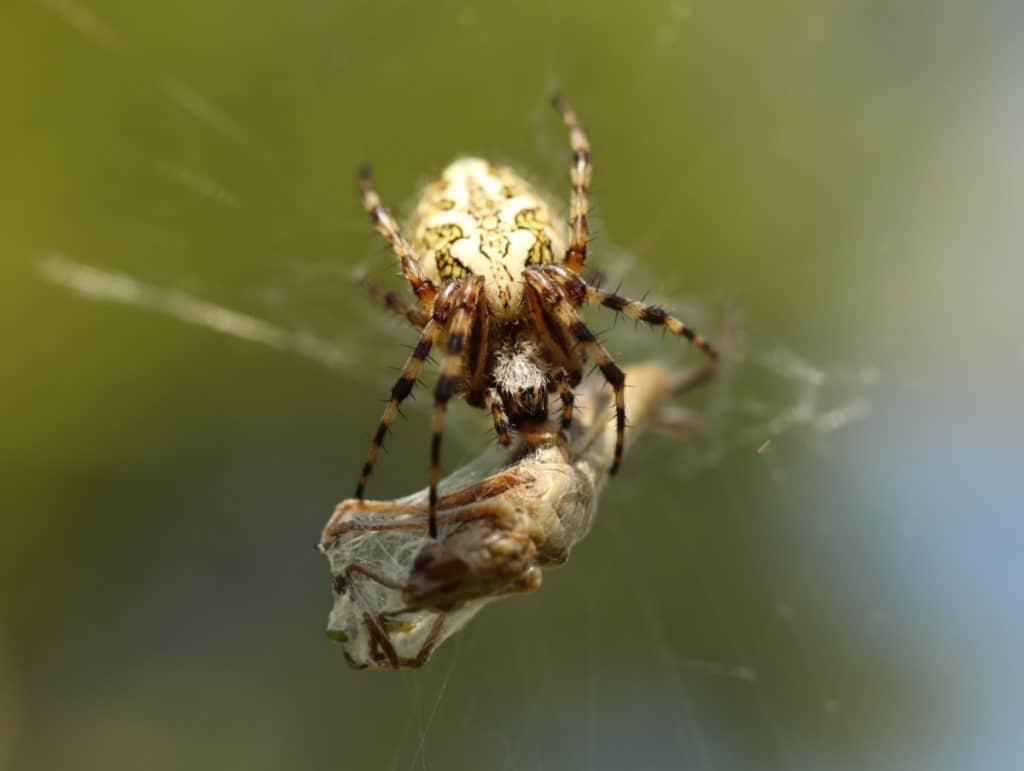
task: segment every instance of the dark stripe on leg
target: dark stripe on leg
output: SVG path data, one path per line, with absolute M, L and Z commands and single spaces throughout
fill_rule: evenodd
M 466 338 L 470 331 L 483 288 L 483 279 L 478 276 L 470 276 L 457 289 L 457 306 L 449 328 L 446 354 L 442 363 L 442 368 L 435 390 L 435 404 L 431 445 L 429 479 L 429 532 L 431 537 L 437 537 L 437 525 L 436 508 L 438 493 L 441 441 L 447 404 L 454 392 L 458 380 L 465 370 L 464 353 Z
M 486 393 L 486 403 L 491 412 L 495 431 L 499 442 L 504 446 L 510 445 L 509 428 L 509 423 L 500 394 L 496 389 L 490 388 Z
M 559 382 L 560 399 L 562 404 L 561 424 L 561 428 L 566 434 L 570 430 L 572 422 L 574 409 L 575 395 L 572 389 L 564 379 Z
M 564 98 L 559 93 L 552 96 L 552 103 L 562 116 L 564 125 L 568 128 L 570 142 L 573 152 L 571 171 L 572 190 L 570 204 L 570 238 L 563 264 L 574 273 L 581 273 L 586 260 L 588 241 L 588 194 L 592 171 L 592 158 L 589 143 L 579 124 L 576 116 Z
M 379 233 L 385 238 L 400 261 L 404 273 L 418 299 L 425 308 L 429 307 L 437 293 L 437 289 L 423 271 L 409 244 L 402 236 L 397 224 L 391 216 L 387 209 L 382 206 L 380 198 L 372 183 L 370 167 L 365 164 L 359 168 L 359 182 L 364 207 Z
M 623 453 L 625 430 L 625 405 L 624 390 L 625 376 L 608 352 L 570 307 L 559 306 L 559 314 L 568 325 L 573 335 L 596 362 L 598 367 L 614 391 L 616 410 L 616 443 L 611 473 L 615 473 L 620 466 Z
M 373 439 L 356 488 L 355 497 L 360 500 L 364 497 L 366 485 L 376 462 L 381 447 L 400 405 L 411 392 L 425 360 L 433 344 L 438 328 L 437 322 L 431 320 L 425 327 L 413 352 L 407 360 L 400 376 L 392 388 L 391 396 L 380 421 Z
M 586 302 L 594 304 L 600 304 L 635 320 L 654 326 L 660 326 L 667 329 L 674 334 L 685 338 L 699 348 L 714 361 L 719 358 L 719 351 L 704 338 L 692 330 L 684 323 L 661 308 L 617 295 L 605 292 L 593 286 L 586 286 Z
M 405 318 L 416 327 L 421 328 L 429 321 L 430 315 L 409 305 L 400 298 L 396 292 L 384 289 L 367 279 L 362 279 L 359 283 L 364 288 L 375 298 L 397 314 Z

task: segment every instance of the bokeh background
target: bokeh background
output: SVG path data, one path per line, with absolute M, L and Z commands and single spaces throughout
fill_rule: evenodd
M 1024 194 L 1021 4 L 862 0 L 759 2 L 304 2 L 7 0 L 0 11 L 3 269 L 0 476 L 0 768 L 25 769 L 385 768 L 1018 769 L 1024 762 L 1021 434 L 1024 424 L 1020 217 Z M 716 413 L 716 436 L 691 447 L 650 435 L 605 494 L 596 530 L 537 594 L 492 605 L 419 672 L 352 673 L 322 631 L 331 599 L 325 562 L 310 549 L 334 503 L 350 493 L 389 384 L 414 337 L 352 285 L 357 270 L 398 288 L 393 261 L 360 212 L 352 176 L 359 161 L 374 160 L 381 190 L 394 210 L 406 212 L 419 186 L 454 156 L 471 152 L 511 163 L 565 201 L 568 143 L 544 97 L 557 84 L 571 97 L 596 147 L 594 263 L 632 295 L 651 291 L 710 329 L 726 296 L 742 298 L 744 357 L 716 389 L 688 404 Z M 338 348 L 335 368 L 138 307 L 95 300 L 45 277 L 55 257 L 233 308 Z M 370 490 L 380 497 L 408 493 L 425 482 L 428 399 L 421 399 L 395 433 Z M 621 323 L 607 339 L 619 358 L 698 359 L 675 341 Z M 486 419 L 457 406 L 445 461 L 450 469 L 488 444 Z

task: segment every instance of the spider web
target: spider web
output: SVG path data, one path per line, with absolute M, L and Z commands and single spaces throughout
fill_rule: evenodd
M 424 671 L 392 675 L 349 672 L 327 641 L 310 642 L 309 630 L 322 627 L 330 600 L 327 570 L 295 558 L 351 484 L 315 467 L 326 483 L 314 494 L 226 461 L 216 477 L 154 506 L 161 518 L 174 519 L 184 511 L 224 509 L 240 494 L 256 514 L 216 524 L 238 528 L 238 551 L 212 551 L 193 541 L 183 553 L 173 529 L 152 529 L 154 567 L 142 603 L 126 589 L 138 564 L 125 558 L 116 588 L 104 585 L 101 612 L 156 626 L 169 642 L 143 655 L 139 643 L 110 632 L 85 642 L 88 650 L 116 650 L 59 700 L 41 696 L 55 680 L 29 669 L 0 691 L 20 714 L 12 752 L 17 768 L 85 757 L 88 766 L 125 767 L 140 753 L 199 766 L 228 759 L 258 767 L 280 765 L 448 768 L 652 767 L 735 768 L 998 767 L 1015 753 L 997 729 L 966 728 L 949 671 L 970 661 L 975 649 L 957 639 L 938 652 L 918 655 L 947 606 L 917 605 L 924 592 L 900 587 L 936 573 L 899 566 L 915 556 L 907 542 L 955 529 L 922 522 L 923 493 L 890 521 L 881 496 L 909 495 L 872 461 L 872 434 L 883 431 L 898 409 L 936 398 L 922 367 L 895 367 L 883 346 L 823 346 L 791 325 L 781 339 L 748 309 L 733 371 L 704 394 L 675 405 L 707 416 L 709 436 L 700 442 L 645 436 L 602 502 L 594 533 L 537 594 L 495 605 L 452 638 Z M 180 252 L 181 263 L 97 252 L 59 242 L 33 255 L 36 276 L 84 298 L 134 307 L 122 319 L 153 313 L 266 348 L 278 368 L 313 383 L 301 360 L 330 372 L 334 384 L 363 404 L 344 426 L 339 454 L 361 455 L 379 407 L 411 332 L 356 296 L 351 278 L 364 272 L 391 286 L 392 256 L 373 239 L 348 188 L 306 191 L 290 175 L 291 164 L 307 160 L 269 126 L 240 116 L 245 106 L 214 95 L 218 85 L 174 68 L 175 56 L 150 53 L 130 17 L 81 0 L 40 0 L 31 6 L 89 49 L 115 73 L 133 72 L 147 95 L 140 109 L 159 112 L 235 157 L 235 165 L 176 153 L 171 139 L 128 141 L 114 154 L 140 178 L 160 179 L 170 207 L 232 224 L 214 233 L 237 250 L 224 268 Z M 603 217 L 605 201 L 630 202 L 598 181 L 604 168 L 623 170 L 623 160 L 611 156 L 596 178 L 595 253 L 611 284 L 625 277 L 624 293 L 655 286 L 652 297 L 701 329 L 714 329 L 722 301 L 686 301 L 680 278 L 648 267 L 680 226 L 675 209 L 693 202 L 687 179 L 661 183 L 656 211 Z M 699 4 L 670 1 L 622 31 L 668 68 L 684 65 Z M 516 165 L 529 156 L 546 188 L 565 192 L 565 137 L 538 98 L 521 145 L 480 148 Z M 418 490 L 425 409 L 411 406 L 405 432 L 382 462 L 380 496 Z M 676 341 L 594 317 L 610 350 L 623 362 L 680 356 Z M 550 10 L 541 27 L 545 74 L 552 85 L 573 70 L 562 47 L 577 34 L 570 10 Z M 489 441 L 472 411 L 454 408 L 444 464 L 464 468 Z M 375 13 L 411 12 L 410 3 L 355 4 L 330 19 L 335 29 L 369 35 L 382 47 L 389 39 Z M 399 574 L 422 541 L 365 534 L 352 549 Z M 438 158 L 379 159 L 388 189 L 427 173 L 463 145 L 436 139 Z M 853 11 L 841 2 L 807 16 L 801 46 L 840 36 Z M 470 5 L 448 9 L 469 53 L 482 52 L 481 31 L 500 20 Z M 228 739 L 213 737 L 192 710 L 199 692 Z M 354 68 L 357 55 L 323 47 L 318 64 Z M 323 245 L 321 221 L 354 253 L 340 259 Z M 801 166 L 798 142 L 781 127 L 777 151 Z M 202 588 L 178 589 L 182 561 L 194 561 Z M 650 68 L 637 79 L 656 89 L 672 84 L 662 70 Z M 361 137 L 358 155 L 399 137 L 385 126 L 381 141 Z M 153 217 L 155 239 L 171 238 L 178 223 Z M 717 85 L 733 98 L 759 99 L 727 78 Z M 612 231 L 632 217 L 650 223 L 642 233 Z M 192 610 L 182 599 L 207 599 L 217 609 Z M 268 242 L 238 237 L 266 225 Z M 886 233 L 861 240 L 886 253 Z M 696 154 L 707 165 L 723 150 L 712 146 Z M 281 526 L 281 509 L 309 512 Z M 108 679 L 112 684 L 92 701 L 89 689 Z M 66 749 L 41 750 L 44 735 Z M 178 626 L 192 630 L 192 641 L 173 635 Z M 326 253 L 306 253 L 306 237 Z M 390 124 L 370 113 L 366 125 Z M 134 607 L 153 602 L 152 616 Z

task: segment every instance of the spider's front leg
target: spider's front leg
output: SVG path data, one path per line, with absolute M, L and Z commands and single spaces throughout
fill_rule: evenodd
M 451 297 L 458 285 L 450 283 L 434 301 L 432 316 L 423 329 L 416 346 L 404 365 L 401 375 L 394 385 L 388 402 L 373 439 L 357 485 L 354 497 L 361 500 L 364 496 L 366 485 L 379 455 L 379 451 L 402 402 L 410 395 L 422 369 L 423 363 L 435 343 L 442 338 L 449 322 Z
M 571 169 L 572 192 L 570 206 L 570 240 L 563 263 L 568 269 L 577 274 L 581 272 L 585 263 L 589 236 L 588 229 L 588 194 L 592 171 L 592 159 L 590 146 L 574 112 L 563 97 L 556 93 L 552 98 L 552 103 L 562 116 L 563 122 L 568 130 L 573 154 L 573 163 Z
M 433 345 L 443 332 L 443 322 L 439 322 L 436 318 L 432 318 L 424 328 L 416 346 L 404 365 L 401 375 L 392 388 L 391 395 L 372 441 L 354 495 L 358 500 L 364 497 L 366 486 L 379 454 L 380 449 L 401 404 L 410 394 L 422 368 L 423 363 Z
M 482 380 L 483 362 L 476 359 L 485 357 L 486 340 L 481 340 L 479 319 L 486 319 L 486 312 L 481 317 L 484 281 L 483 276 L 471 275 L 461 282 L 452 299 L 454 310 L 448 332 L 446 353 L 442 362 L 441 372 L 435 390 L 435 399 L 430 458 L 429 483 L 429 533 L 432 538 L 437 537 L 437 522 L 436 515 L 442 434 L 447 405 L 465 371 L 468 370 L 471 380 Z M 483 326 L 483 336 L 486 337 L 486 322 Z
M 562 284 L 573 286 L 569 291 L 578 300 L 575 304 L 577 308 L 582 304 L 599 304 L 625 316 L 652 326 L 663 327 L 673 334 L 685 338 L 701 350 L 713 361 L 721 357 L 718 349 L 685 323 L 658 307 L 602 290 L 598 287 L 587 283 L 560 266 L 548 266 L 548 272 Z
M 615 473 L 620 465 L 623 452 L 626 422 L 625 411 L 624 375 L 609 353 L 577 315 L 574 306 L 578 306 L 586 286 L 580 278 L 561 266 L 547 266 L 547 268 L 531 268 L 523 272 L 527 296 L 535 322 L 551 353 L 558 359 L 569 361 L 571 369 L 567 369 L 569 386 L 579 382 L 580 363 L 574 348 L 581 345 L 586 356 L 593 358 L 607 381 L 613 387 L 616 409 L 616 444 L 611 473 Z M 572 397 L 567 401 L 563 397 L 563 424 L 567 425 L 572 416 Z M 562 274 L 572 278 L 562 280 Z M 551 267 L 557 268 L 557 272 L 549 271 Z

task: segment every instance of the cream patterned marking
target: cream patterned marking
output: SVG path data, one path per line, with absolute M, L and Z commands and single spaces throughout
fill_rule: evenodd
M 482 275 L 489 311 L 498 319 L 520 315 L 523 299 L 523 270 L 530 266 L 550 263 L 565 250 L 567 237 L 564 227 L 554 215 L 551 205 L 514 171 L 473 158 L 462 158 L 449 165 L 437 180 L 426 187 L 415 210 L 410 226 L 413 249 L 419 256 L 421 268 L 426 276 L 440 284 L 471 274 Z
M 532 209 L 524 209 L 517 214 L 515 222 L 517 227 L 531 231 L 535 237 L 535 243 L 531 246 L 526 265 L 543 265 L 553 261 L 553 257 L 551 240 L 548 236 L 547 231 L 551 226 L 551 222 L 544 219 L 546 212 L 542 210 Z
M 423 239 L 428 249 L 433 251 L 438 272 L 442 280 L 456 280 L 468 274 L 470 270 L 451 254 L 452 244 L 466 236 L 459 225 L 448 223 L 435 226 L 425 229 Z

